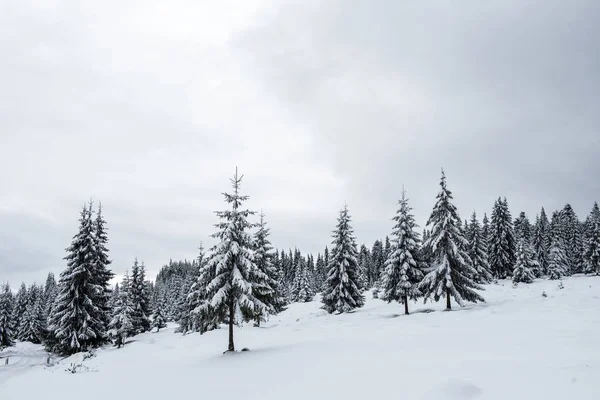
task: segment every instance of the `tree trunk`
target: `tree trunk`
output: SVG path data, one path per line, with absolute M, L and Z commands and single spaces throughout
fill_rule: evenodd
M 447 292 L 446 297 L 447 306 L 446 310 L 451 310 L 451 299 L 450 294 L 451 293 Z
M 234 341 L 233 334 L 233 329 L 235 313 L 234 310 L 233 302 L 230 302 L 229 309 L 229 342 L 228 351 L 235 351 Z
M 409 314 L 408 305 L 408 300 L 407 296 L 403 296 L 403 299 L 405 311 L 405 315 L 408 315 Z

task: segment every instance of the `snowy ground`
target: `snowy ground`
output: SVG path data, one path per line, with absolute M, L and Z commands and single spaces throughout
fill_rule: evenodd
M 572 277 L 564 281 L 564 289 L 558 290 L 558 282 L 542 280 L 513 290 L 510 282 L 488 286 L 483 294 L 488 302 L 452 312 L 439 312 L 444 304 L 411 305 L 414 311 L 432 309 L 437 312 L 416 312 L 409 316 L 400 315 L 403 306 L 369 299 L 365 307 L 350 315 L 330 316 L 319 310 L 319 303 L 296 304 L 261 328 L 246 327 L 235 331 L 237 348 L 249 347 L 251 352 L 223 355 L 228 332 L 224 329 L 205 334 L 183 336 L 173 333 L 173 328 L 137 336 L 123 349 L 106 348 L 98 351 L 96 357 L 83 362 L 85 368 L 74 375 L 64 370 L 81 357 L 77 355 L 52 367 L 0 367 L 0 398 L 26 400 L 71 400 L 141 399 L 150 400 L 182 398 L 269 399 L 466 399 L 600 399 L 600 277 Z

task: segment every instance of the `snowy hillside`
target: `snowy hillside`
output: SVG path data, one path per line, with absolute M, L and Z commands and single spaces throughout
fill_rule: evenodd
M 540 280 L 514 289 L 510 282 L 487 286 L 484 296 L 488 302 L 449 312 L 440 311 L 446 304 L 417 303 L 410 308 L 416 312 L 409 316 L 402 315 L 403 307 L 397 303 L 387 304 L 369 297 L 365 307 L 347 315 L 329 315 L 319 309 L 320 303 L 295 304 L 260 328 L 246 327 L 236 330 L 236 346 L 251 348 L 250 352 L 222 355 L 227 345 L 227 329 L 185 336 L 173 333 L 173 325 L 159 333 L 147 333 L 131 338 L 124 349 L 106 348 L 98 350 L 96 357 L 84 361 L 81 369 L 74 374 L 65 371 L 80 355 L 73 356 L 52 367 L 0 366 L 0 398 L 14 400 L 69 400 L 144 399 L 149 400 L 187 398 L 252 399 L 455 399 L 600 399 L 600 278 L 575 276 L 564 280 L 564 289 L 558 289 L 559 281 Z M 35 353 L 29 346 L 26 351 Z

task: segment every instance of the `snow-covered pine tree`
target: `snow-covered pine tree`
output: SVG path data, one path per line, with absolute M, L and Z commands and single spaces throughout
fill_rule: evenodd
M 396 223 L 393 229 L 390 250 L 382 272 L 380 298 L 386 302 L 396 301 L 404 305 L 405 314 L 409 314 L 408 299 L 416 300 L 421 294 L 418 285 L 423 277 L 419 259 L 419 246 L 420 240 L 419 235 L 415 230 L 418 226 L 415 222 L 411 207 L 409 206 L 404 189 L 399 203 L 399 208 L 393 219 Z
M 527 243 L 531 243 L 532 231 L 531 223 L 525 213 L 526 212 L 521 212 L 518 218 L 515 219 L 513 227 L 514 227 L 515 240 L 516 240 L 518 244 L 521 240 L 525 240 Z
M 543 206 L 542 208 L 540 214 L 536 219 L 532 243 L 539 265 L 539 276 L 545 275 L 547 274 L 549 258 L 549 222 Z
M 133 311 L 132 324 L 133 322 L 134 331 L 137 333 L 147 332 L 150 328 L 150 323 L 149 296 L 147 290 L 145 278 L 145 267 L 142 262 L 141 266 L 136 258 L 132 267 L 130 294 L 131 304 Z M 174 303 L 177 303 L 176 298 Z
M 256 298 L 267 308 L 267 314 L 261 313 L 261 308 L 257 309 L 255 315 L 255 325 L 259 327 L 261 319 L 264 321 L 269 314 L 274 315 L 285 310 L 285 302 L 279 284 L 279 271 L 273 261 L 274 257 L 273 248 L 269 240 L 270 230 L 267 226 L 264 212 L 260 211 L 258 229 L 255 233 L 253 238 L 254 250 L 254 259 L 256 267 L 260 274 L 253 278 L 253 291 Z
M 532 283 L 535 278 L 534 270 L 537 269 L 537 263 L 532 256 L 532 252 L 528 251 L 527 247 L 528 245 L 526 241 L 522 239 L 519 244 L 517 255 L 517 260 L 513 274 L 512 279 L 514 284 L 523 283 Z
M 323 257 L 320 253 L 317 256 L 315 267 L 315 289 L 317 293 L 322 291 L 325 280 L 326 268 Z
M 560 223 L 562 227 L 565 255 L 566 255 L 569 267 L 569 274 L 580 272 L 583 266 L 581 256 L 581 249 L 579 225 L 578 218 L 570 204 L 566 204 L 560 212 Z
M 199 254 L 194 265 L 196 271 L 190 275 L 191 282 L 188 286 L 186 282 L 187 292 L 183 299 L 185 306 L 184 312 L 180 316 L 178 329 L 175 331 L 185 334 L 189 332 L 198 332 L 200 328 L 199 322 L 196 315 L 194 314 L 194 310 L 200 305 L 202 298 L 202 291 L 198 290 L 198 280 L 201 270 L 205 264 L 205 252 L 202 242 L 198 248 Z M 163 295 L 155 296 L 155 298 L 153 310 L 156 315 L 156 307 L 161 307 L 160 314 L 166 322 L 165 311 L 165 300 Z
M 436 301 L 445 296 L 447 310 L 451 310 L 451 296 L 455 299 L 458 304 L 462 306 L 465 300 L 472 302 L 482 302 L 486 301 L 473 289 L 484 290 L 481 286 L 472 281 L 470 277 L 478 274 L 473 268 L 468 253 L 462 249 L 466 247 L 466 240 L 460 231 L 461 221 L 456 208 L 451 202 L 453 198 L 451 191 L 447 189 L 445 173 L 442 169 L 442 175 L 440 183 L 441 189 L 437 196 L 437 200 L 427 225 L 431 227 L 431 236 L 423 245 L 429 247 L 433 256 L 433 260 L 429 272 L 422 281 L 418 288 L 423 292 L 426 301 L 432 297 Z
M 328 268 L 328 275 L 322 297 L 323 309 L 329 313 L 337 312 L 339 313 L 350 312 L 363 306 L 365 301 L 360 284 L 359 276 L 358 255 L 355 239 L 353 235 L 353 230 L 350 225 L 351 219 L 348 208 L 349 207 L 345 206 L 340 212 L 336 229 L 333 234 L 333 242 L 334 247 L 331 252 Z
M 550 249 L 550 255 L 548 269 L 548 278 L 552 280 L 556 280 L 560 279 L 568 274 L 569 268 L 569 262 L 567 258 L 566 253 L 564 249 L 564 244 L 558 235 L 553 238 L 552 245 Z
M 14 343 L 14 331 L 12 317 L 13 299 L 9 284 L 7 283 L 1 285 L 0 290 L 0 350 L 6 347 L 11 347 Z
M 310 282 L 309 277 L 307 262 L 302 258 L 301 258 L 297 267 L 296 280 L 293 287 L 292 296 L 294 302 L 299 302 L 304 303 L 312 301 L 314 296 L 312 290 Z
M 108 335 L 116 339 L 115 345 L 119 348 L 125 345 L 126 338 L 135 334 L 135 330 L 133 322 L 134 312 L 132 305 L 131 292 L 131 281 L 127 270 L 121 282 L 119 293 L 115 306 L 113 310 L 112 317 L 108 325 L 109 330 Z
M 79 231 L 74 237 L 71 245 L 67 250 L 68 254 L 65 258 L 67 262 L 67 268 L 61 273 L 59 281 L 59 291 L 50 320 L 49 329 L 54 337 L 52 341 L 55 345 L 54 351 L 65 354 L 71 354 L 99 346 L 105 342 L 106 327 L 103 322 L 103 314 L 96 304 L 97 294 L 103 292 L 103 288 L 97 285 L 98 280 L 92 275 L 95 270 L 94 231 L 91 210 L 84 206 L 81 212 Z
M 14 303 L 12 320 L 13 322 L 13 331 L 15 335 L 16 335 L 20 328 L 21 322 L 26 311 L 28 299 L 27 287 L 23 281 L 15 297 Z
M 371 270 L 369 278 L 369 282 L 371 287 L 373 287 L 373 297 L 378 299 L 380 290 L 380 283 L 381 272 L 383 269 L 386 258 L 385 257 L 383 244 L 380 240 L 376 240 L 372 248 L 371 253 Z
M 28 290 L 28 298 L 27 307 L 20 325 L 17 336 L 20 341 L 27 341 L 35 344 L 39 344 L 43 342 L 45 337 L 45 322 L 43 304 L 43 290 L 34 284 Z
M 158 300 L 154 307 L 152 318 L 152 328 L 156 328 L 156 332 L 159 332 L 163 328 L 167 327 L 163 313 L 164 305 L 164 296 Z
M 100 311 L 100 317 L 104 325 L 107 326 L 111 318 L 110 297 L 111 299 L 110 280 L 114 277 L 114 273 L 109 268 L 111 262 L 108 256 L 109 251 L 107 247 L 108 239 L 106 224 L 102 214 L 102 207 L 100 203 L 96 215 L 93 227 L 94 231 L 93 235 L 94 247 L 94 262 L 92 276 L 93 276 L 94 284 L 98 286 L 99 291 L 96 297 L 96 305 Z M 90 202 L 90 210 L 92 205 Z
M 231 204 L 231 209 L 215 212 L 222 221 L 215 225 L 219 231 L 212 236 L 220 241 L 212 249 L 206 268 L 202 271 L 201 275 L 207 274 L 214 277 L 206 287 L 206 298 L 198 309 L 205 312 L 209 311 L 218 322 L 228 322 L 229 328 L 229 336 L 228 351 L 235 351 L 234 338 L 234 325 L 253 319 L 256 314 L 266 315 L 269 308 L 254 295 L 253 288 L 255 282 L 268 279 L 263 274 L 256 266 L 254 261 L 253 240 L 249 231 L 253 226 L 247 218 L 255 213 L 246 209 L 241 209 L 242 203 L 248 200 L 248 196 L 240 194 L 240 188 L 243 176 L 238 175 L 237 167 L 236 172 L 231 182 L 234 190 L 233 194 L 224 193 L 226 203 Z
M 492 272 L 496 278 L 503 279 L 512 275 L 516 259 L 516 253 L 514 233 L 512 221 L 506 198 L 503 200 L 499 197 L 493 208 L 490 231 L 489 254 L 489 262 Z
M 43 307 L 44 315 L 44 320 L 47 321 L 50 315 L 52 307 L 58 293 L 58 286 L 55 279 L 54 275 L 51 271 L 47 277 L 43 295 L 44 297 Z
M 588 233 L 588 237 L 586 241 L 586 246 L 584 255 L 585 263 L 585 272 L 589 274 L 593 274 L 600 275 L 600 221 L 592 219 L 592 225 Z
M 470 224 L 467 229 L 468 234 L 467 237 L 468 242 L 467 247 L 467 251 L 471 259 L 472 265 L 477 274 L 471 278 L 477 283 L 482 284 L 491 282 L 493 278 L 491 273 L 489 264 L 487 261 L 487 249 L 486 244 L 482 236 L 481 228 L 475 211 L 474 210 L 471 217 Z
M 207 286 L 212 282 L 215 277 L 215 270 L 207 262 L 202 246 L 201 245 L 198 265 L 199 271 L 197 280 L 192 286 L 187 297 L 190 305 L 195 305 L 191 312 L 190 318 L 191 324 L 191 331 L 203 333 L 218 328 L 219 321 L 218 317 L 208 300 Z

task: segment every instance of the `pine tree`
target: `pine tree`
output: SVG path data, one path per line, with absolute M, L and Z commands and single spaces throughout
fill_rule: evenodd
M 215 212 L 222 221 L 215 225 L 219 231 L 212 236 L 220 241 L 213 248 L 206 268 L 201 275 L 215 276 L 206 287 L 207 298 L 199 308 L 202 312 L 212 314 L 211 318 L 221 322 L 227 321 L 229 326 L 229 338 L 228 351 L 235 351 L 233 326 L 254 318 L 256 314 L 265 315 L 268 311 L 268 307 L 257 298 L 253 291 L 254 283 L 266 280 L 265 274 L 256 268 L 252 246 L 252 235 L 247 231 L 253 227 L 247 218 L 255 212 L 239 208 L 250 197 L 240 194 L 240 187 L 243 176 L 238 176 L 237 167 L 235 175 L 231 182 L 234 190 L 233 194 L 224 193 L 226 203 L 232 205 L 230 210 Z
M 411 212 L 412 208 L 409 206 L 404 189 L 401 198 L 399 201 L 399 208 L 393 220 L 396 222 L 392 235 L 392 240 L 389 253 L 384 268 L 382 275 L 382 288 L 381 299 L 388 302 L 395 301 L 404 304 L 405 314 L 409 314 L 408 305 L 408 299 L 416 300 L 421 294 L 418 285 L 423 277 L 423 274 L 419 265 L 418 253 L 420 240 L 419 235 L 414 229 L 418 227 Z
M 593 220 L 593 225 L 590 229 L 589 235 L 586 242 L 586 247 L 584 256 L 585 260 L 585 272 L 591 274 L 595 273 L 596 275 L 600 275 L 600 220 Z
M 525 213 L 526 212 L 521 212 L 518 217 L 519 218 L 515 219 L 513 227 L 514 227 L 515 240 L 519 243 L 522 239 L 528 243 L 531 243 L 532 235 L 532 227 L 528 218 Z
M 16 295 L 13 310 L 13 314 L 12 318 L 13 324 L 13 331 L 15 335 L 19 331 L 21 324 L 23 318 L 26 311 L 28 298 L 27 287 L 23 281 Z
M 55 279 L 54 275 L 51 271 L 47 277 L 43 297 L 44 295 L 43 308 L 44 320 L 47 321 L 51 313 L 52 306 L 58 294 L 58 286 Z
M 475 282 L 481 284 L 492 282 L 492 276 L 489 265 L 487 261 L 487 249 L 486 244 L 482 236 L 482 232 L 475 212 L 472 213 L 470 224 L 467 229 L 467 238 L 468 242 L 467 247 L 467 251 L 471 260 L 473 268 L 476 272 L 476 275 L 472 277 Z
M 131 297 L 131 304 L 133 311 L 132 321 L 134 329 L 136 333 L 147 332 L 150 328 L 150 319 L 149 298 L 145 278 L 145 267 L 143 263 L 140 265 L 136 257 L 132 269 L 130 293 Z M 177 299 L 173 303 L 178 304 Z
M 127 271 L 126 271 L 121 284 L 119 292 L 119 296 L 114 307 L 112 317 L 108 325 L 109 331 L 109 335 L 116 338 L 116 345 L 119 347 L 124 346 L 126 338 L 136 333 L 133 322 L 134 312 L 132 305 L 131 290 L 131 281 Z
M 341 313 L 350 312 L 355 309 L 363 306 L 365 301 L 362 291 L 358 274 L 359 270 L 356 244 L 352 229 L 350 225 L 351 219 L 347 206 L 341 210 L 338 222 L 337 227 L 333 235 L 333 243 L 334 247 L 330 256 L 328 268 L 328 274 L 322 298 L 323 306 L 322 308 L 329 313 L 337 312 Z
M 285 303 L 279 285 L 279 272 L 273 261 L 274 255 L 272 251 L 273 249 L 269 240 L 270 230 L 266 225 L 265 214 L 261 211 L 260 216 L 260 221 L 258 225 L 258 229 L 254 235 L 254 245 L 255 265 L 260 274 L 253 278 L 253 292 L 255 296 L 266 308 L 266 313 L 261 312 L 262 307 L 258 307 L 255 313 L 255 325 L 259 326 L 261 320 L 265 320 L 269 314 L 274 315 L 285 309 Z
M 568 263 L 568 274 L 581 272 L 583 265 L 581 254 L 581 244 L 578 218 L 570 204 L 566 204 L 559 214 L 564 243 L 564 248 Z
M 12 294 L 8 282 L 0 287 L 0 350 L 6 347 L 11 347 L 14 343 L 14 329 L 12 321 L 13 303 Z
M 93 249 L 94 259 L 92 276 L 95 284 L 99 287 L 99 292 L 96 296 L 96 305 L 100 311 L 100 317 L 104 325 L 107 326 L 111 318 L 111 309 L 110 304 L 111 292 L 109 283 L 115 274 L 109 268 L 111 262 L 108 256 L 109 251 L 107 248 L 108 238 L 106 226 L 106 222 L 102 215 L 102 207 L 100 203 L 94 223 L 94 229 L 93 240 L 94 244 Z M 90 202 L 90 210 L 92 205 Z
M 315 291 L 320 293 L 323 289 L 326 273 L 326 267 L 323 256 L 319 253 L 317 256 L 317 259 L 315 267 Z
M 56 344 L 55 351 L 66 354 L 70 354 L 99 346 L 105 342 L 106 327 L 103 322 L 103 312 L 96 303 L 98 293 L 104 292 L 104 288 L 99 286 L 97 277 L 92 276 L 95 270 L 94 233 L 93 222 L 91 216 L 91 209 L 84 207 L 81 213 L 79 231 L 74 237 L 71 245 L 67 250 L 68 254 L 65 258 L 67 262 L 67 268 L 61 273 L 59 283 L 59 291 L 50 320 L 49 331 L 53 332 Z
M 45 337 L 45 322 L 43 304 L 43 296 L 42 289 L 37 287 L 36 285 L 32 285 L 28 290 L 28 296 L 27 306 L 17 334 L 18 340 L 39 344 L 43 342 Z
M 537 263 L 533 258 L 531 252 L 527 251 L 526 246 L 527 246 L 526 242 L 523 238 L 519 244 L 517 256 L 517 260 L 513 274 L 513 283 L 516 284 L 523 282 L 524 283 L 532 283 L 535 277 L 534 270 L 537 268 L 536 263 Z
M 503 279 L 513 275 L 512 274 L 516 259 L 515 241 L 512 220 L 506 199 L 498 198 L 494 206 L 490 230 L 489 261 L 492 272 L 496 278 Z
M 484 216 L 482 221 L 481 236 L 483 242 L 488 249 L 489 251 L 490 237 L 490 224 L 489 219 L 486 212 L 485 214 L 484 212 Z M 489 263 L 489 258 L 488 261 Z
M 548 270 L 549 256 L 549 222 L 546 214 L 544 208 L 542 208 L 539 216 L 536 220 L 534 231 L 533 244 L 536 257 L 539 263 L 539 276 L 547 274 Z
M 431 236 L 423 245 L 431 248 L 433 256 L 433 263 L 428 274 L 424 278 L 419 287 L 424 294 L 426 301 L 432 297 L 438 302 L 441 297 L 446 296 L 447 310 L 451 310 L 451 295 L 461 307 L 465 300 L 473 302 L 484 302 L 484 298 L 472 289 L 484 290 L 483 288 L 471 280 L 469 276 L 474 276 L 478 273 L 473 269 L 469 256 L 463 249 L 466 245 L 466 240 L 460 231 L 461 220 L 455 207 L 451 201 L 453 197 L 451 191 L 447 189 L 445 175 L 442 169 L 442 175 L 440 184 L 441 190 L 437 196 L 437 200 L 427 225 L 431 227 Z
M 379 298 L 379 295 L 381 287 L 381 271 L 383 270 L 385 261 L 386 260 L 385 255 L 383 244 L 380 240 L 376 240 L 372 248 L 371 255 L 371 266 L 370 283 L 373 288 L 373 298 Z
M 568 274 L 569 266 L 567 257 L 564 248 L 564 244 L 558 236 L 553 239 L 552 245 L 550 249 L 550 257 L 548 269 L 548 275 L 549 279 L 555 280 L 560 279 Z
M 164 298 L 159 300 L 158 300 L 157 304 L 154 306 L 154 310 L 152 318 L 152 328 L 156 328 L 156 332 L 157 332 L 161 331 L 159 330 L 166 327 L 166 322 L 163 315 L 164 303 Z
M 299 261 L 298 267 L 296 275 L 296 281 L 292 293 L 294 303 L 295 302 L 301 302 L 303 303 L 312 301 L 314 296 L 312 292 L 310 283 L 308 275 L 308 270 L 307 263 L 302 257 Z

